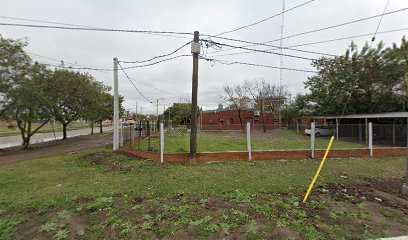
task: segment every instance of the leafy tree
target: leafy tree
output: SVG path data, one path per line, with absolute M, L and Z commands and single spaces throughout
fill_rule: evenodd
M 0 118 L 6 121 L 15 121 L 21 134 L 23 147 L 26 148 L 29 146 L 31 137 L 49 121 L 51 115 L 49 111 L 50 100 L 47 94 L 49 87 L 48 85 L 51 74 L 49 70 L 43 65 L 35 63 L 33 64 L 29 56 L 25 53 L 23 49 L 26 45 L 24 41 L 0 38 Z M 40 122 L 38 126 L 34 127 L 33 124 Z
M 66 69 L 56 69 L 53 73 L 53 77 L 50 83 L 50 96 L 53 100 L 52 113 L 55 118 L 55 120 L 61 123 L 63 127 L 63 139 L 67 139 L 67 127 L 70 123 L 79 119 L 87 114 L 86 111 L 93 111 L 93 109 L 99 102 L 100 94 L 102 94 L 103 86 L 94 80 L 92 76 L 86 73 L 81 73 Z
M 167 120 L 169 117 L 169 113 L 170 115 L 170 119 L 172 119 L 173 123 L 176 125 L 182 124 L 183 125 L 189 125 L 191 121 L 191 110 L 192 104 L 190 103 L 174 103 L 171 107 L 168 108 L 164 111 L 163 115 Z M 199 109 L 196 111 L 199 112 Z
M 314 61 L 312 65 L 316 67 L 317 73 L 305 82 L 306 87 L 311 91 L 310 96 L 310 100 L 317 103 L 315 111 L 320 114 L 337 114 L 368 113 L 400 111 L 404 109 L 404 75 L 407 64 L 408 46 L 408 42 L 403 38 L 400 46 L 394 45 L 389 48 L 384 48 L 383 42 L 379 43 L 377 47 L 371 49 L 367 43 L 360 51 L 353 42 L 344 55 L 332 58 L 323 57 L 318 60 Z
M 93 105 L 88 108 L 84 116 L 83 117 L 88 120 L 92 122 L 99 122 L 100 132 L 101 133 L 103 132 L 103 128 L 102 123 L 105 120 L 113 120 L 114 104 L 114 96 L 107 92 L 111 89 L 105 86 L 102 90 L 103 90 L 94 100 Z M 124 100 L 123 96 L 119 96 L 119 110 L 120 114 L 124 112 L 124 108 L 123 108 L 122 104 Z M 92 128 L 92 132 L 93 134 L 93 130 Z
M 288 105 L 282 110 L 282 117 L 285 122 L 289 123 L 294 121 L 298 121 L 303 116 L 311 114 L 314 110 L 314 108 L 313 110 L 314 105 L 313 103 L 309 101 L 309 95 L 307 95 L 297 94 L 294 99 L 294 100 L 290 101 Z

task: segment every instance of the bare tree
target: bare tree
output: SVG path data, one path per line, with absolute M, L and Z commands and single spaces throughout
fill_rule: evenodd
M 285 86 L 277 86 L 268 82 L 264 79 L 257 80 L 251 81 L 246 81 L 244 85 L 255 104 L 255 106 L 260 112 L 260 120 L 262 124 L 263 130 L 266 133 L 266 124 L 271 116 L 276 113 L 280 114 L 290 94 Z M 272 114 L 265 114 L 270 113 Z
M 281 128 L 281 113 L 285 105 L 290 98 L 290 93 L 284 85 L 279 86 L 271 84 L 272 83 L 265 83 L 263 85 L 266 104 L 265 108 L 269 111 L 274 114 L 278 114 L 279 122 L 279 128 Z
M 224 92 L 226 95 L 224 99 L 229 105 L 231 109 L 235 109 L 237 111 L 242 131 L 244 132 L 245 130 L 244 124 L 242 120 L 242 113 L 248 106 L 249 101 L 249 97 L 247 95 L 247 91 L 245 87 L 245 85 L 240 85 L 230 86 L 226 85 L 225 87 L 224 85 Z

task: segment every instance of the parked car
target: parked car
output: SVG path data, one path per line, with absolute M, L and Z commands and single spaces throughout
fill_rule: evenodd
M 320 136 L 331 136 L 335 134 L 335 130 L 332 127 L 328 126 L 316 126 L 315 129 L 315 136 L 319 137 Z M 311 129 L 310 127 L 307 129 L 305 129 L 305 133 L 306 135 L 310 135 L 311 133 Z

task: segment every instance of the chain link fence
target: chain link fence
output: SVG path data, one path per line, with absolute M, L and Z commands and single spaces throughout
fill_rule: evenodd
M 310 150 L 310 151 L 326 149 L 332 135 L 336 138 L 331 149 L 373 149 L 373 148 L 406 146 L 406 124 L 347 124 L 315 125 L 314 129 L 308 124 L 302 124 L 298 123 L 294 124 L 245 124 L 219 124 L 199 125 L 197 131 L 197 153 L 214 152 L 235 152 L 258 151 L 289 150 Z M 122 128 L 123 144 L 125 145 L 133 143 L 133 148 L 144 151 L 161 152 L 160 139 L 160 133 L 159 129 L 154 127 L 149 121 L 143 121 Z M 183 125 L 177 125 L 173 126 L 166 126 L 163 131 L 164 145 L 164 153 L 189 153 L 190 149 L 190 131 L 189 126 Z

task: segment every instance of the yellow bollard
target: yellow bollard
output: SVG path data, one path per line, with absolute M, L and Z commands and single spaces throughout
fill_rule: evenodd
M 335 138 L 336 137 L 332 136 L 329 143 L 328 148 L 327 148 L 324 156 L 316 173 L 311 183 L 303 200 L 303 202 L 306 202 L 310 193 L 311 192 L 316 181 L 322 169 L 326 159 L 331 147 L 333 142 Z

